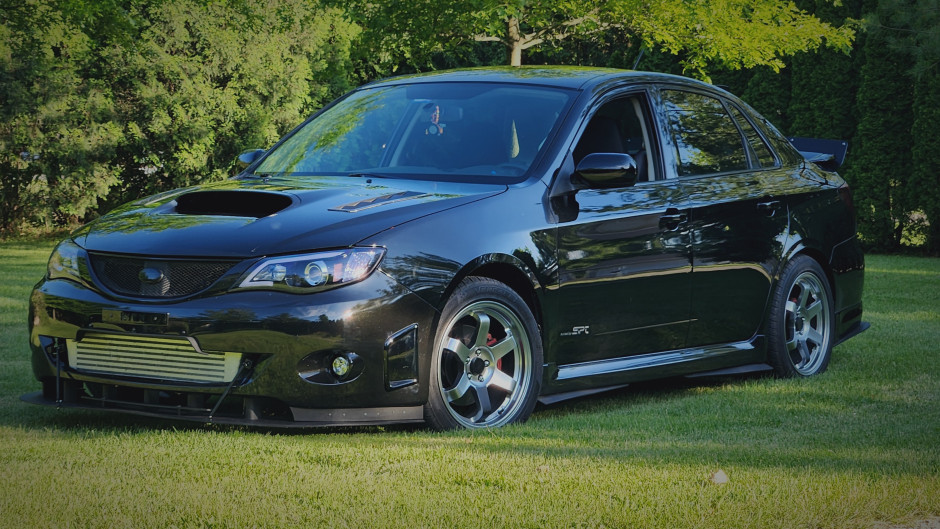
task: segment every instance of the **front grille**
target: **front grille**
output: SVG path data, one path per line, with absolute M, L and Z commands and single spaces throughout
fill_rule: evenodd
M 171 381 L 214 383 L 227 383 L 233 380 L 238 371 L 241 354 L 231 352 L 207 354 L 198 353 L 186 338 L 157 337 L 99 333 L 86 333 L 80 341 L 66 340 L 69 366 L 75 370 L 92 374 L 110 374 Z
M 171 298 L 192 295 L 208 288 L 234 265 L 236 261 L 204 260 L 195 261 L 176 259 L 150 259 L 135 257 L 127 257 L 92 253 L 89 257 L 97 278 L 106 288 L 118 294 L 146 298 Z

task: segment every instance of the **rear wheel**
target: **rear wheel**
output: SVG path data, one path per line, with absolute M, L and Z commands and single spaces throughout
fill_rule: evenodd
M 474 428 L 496 427 L 525 420 L 533 411 L 539 392 L 543 360 L 539 330 L 530 310 L 520 296 L 504 284 L 488 278 L 470 277 L 461 283 L 445 306 L 436 335 L 431 368 L 431 386 L 425 412 L 425 420 L 435 429 Z
M 773 295 L 770 324 L 768 328 L 769 360 L 777 375 L 784 377 L 809 376 L 823 372 L 827 367 L 831 356 L 834 318 L 831 288 L 822 267 L 812 258 L 802 255 L 796 257 L 786 265 Z

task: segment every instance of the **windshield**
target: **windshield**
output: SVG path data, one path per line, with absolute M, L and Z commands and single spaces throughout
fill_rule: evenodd
M 452 175 L 446 179 L 502 181 L 517 180 L 527 172 L 547 144 L 551 134 L 573 94 L 565 90 L 529 86 L 476 83 L 429 83 L 368 88 L 353 93 L 306 124 L 269 154 L 254 171 L 260 175 L 334 175 L 341 174 L 394 177 L 398 175 L 412 177 Z

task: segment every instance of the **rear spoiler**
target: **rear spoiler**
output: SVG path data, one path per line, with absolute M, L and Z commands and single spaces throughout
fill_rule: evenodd
M 847 141 L 812 138 L 796 137 L 789 137 L 788 139 L 793 146 L 800 152 L 807 161 L 812 162 L 824 169 L 830 171 L 834 171 L 841 166 L 844 161 L 847 151 L 848 145 Z

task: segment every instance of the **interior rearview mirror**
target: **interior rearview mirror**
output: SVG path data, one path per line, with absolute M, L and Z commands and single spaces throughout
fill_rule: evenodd
M 237 161 L 240 169 L 245 169 L 261 156 L 265 151 L 264 149 L 253 149 L 244 151 L 238 156 Z

